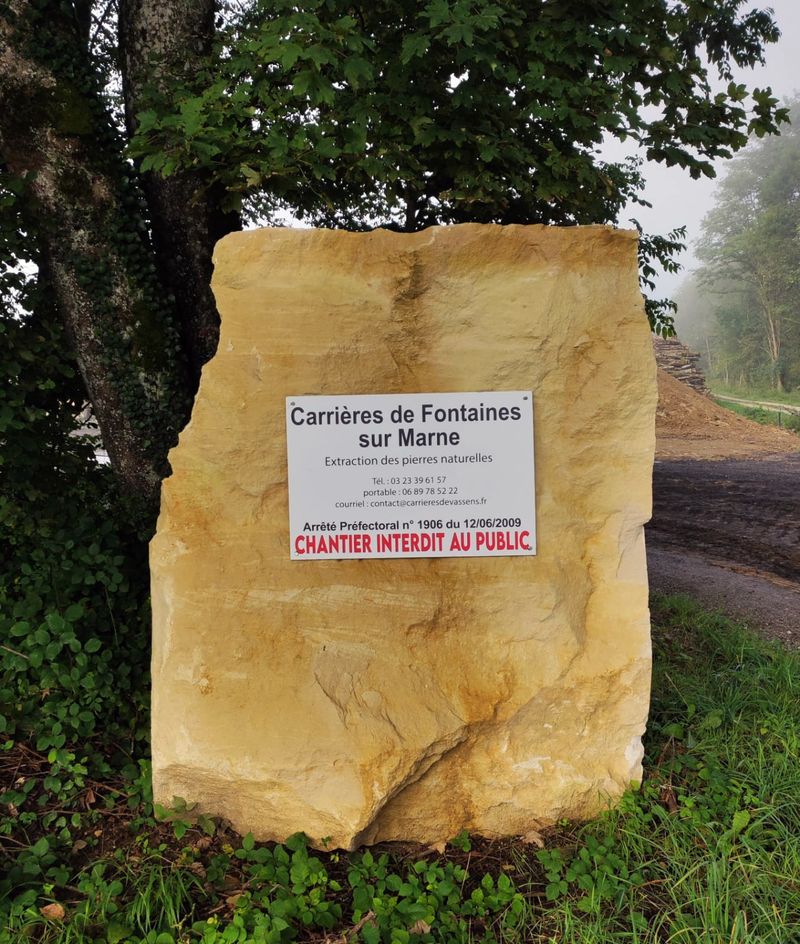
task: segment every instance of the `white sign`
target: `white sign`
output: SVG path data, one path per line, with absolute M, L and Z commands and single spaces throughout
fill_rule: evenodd
M 288 397 L 286 401 L 291 558 L 295 560 L 370 558 L 502 556 L 535 555 L 536 547 L 532 392 L 507 392 Z

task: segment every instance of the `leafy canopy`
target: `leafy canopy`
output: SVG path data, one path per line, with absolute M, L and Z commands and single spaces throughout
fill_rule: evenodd
M 639 161 L 605 162 L 599 150 L 605 136 L 634 140 L 649 159 L 685 168 L 692 177 L 714 176 L 712 161 L 741 149 L 750 134 L 774 132 L 786 115 L 768 89 L 749 92 L 731 79 L 731 68 L 761 62 L 764 46 L 780 35 L 769 11 L 740 12 L 743 0 L 622 0 L 601 3 L 576 0 L 377 0 L 360 6 L 349 0 L 257 0 L 239 20 L 223 30 L 209 67 L 166 95 L 153 90 L 152 107 L 143 112 L 132 152 L 143 159 L 142 167 L 166 172 L 200 167 L 228 192 L 231 201 L 263 219 L 285 209 L 311 224 L 359 230 L 376 226 L 415 230 L 437 223 L 477 222 L 582 224 L 615 222 L 625 203 L 642 203 Z M 680 246 L 675 235 L 654 247 Z M 728 87 L 716 93 L 712 84 L 721 78 Z
M 590 4 L 582 0 L 540 0 L 536 2 L 380 0 L 360 8 L 342 0 L 258 2 L 247 16 L 224 32 L 210 69 L 142 115 L 136 149 L 148 165 L 167 171 L 189 166 L 209 167 L 230 192 L 285 204 L 314 223 L 349 228 L 386 224 L 415 230 L 436 223 L 461 221 L 587 223 L 614 220 L 624 201 L 636 200 L 641 182 L 636 163 L 610 164 L 598 157 L 605 134 L 641 143 L 649 159 L 682 166 L 693 176 L 713 175 L 712 161 L 745 145 L 748 133 L 774 131 L 784 114 L 768 90 L 749 93 L 735 82 L 715 95 L 703 52 L 721 78 L 729 80 L 731 64 L 750 65 L 761 60 L 763 45 L 779 35 L 769 13 L 756 11 L 737 18 L 740 1 L 675 3 L 662 0 Z

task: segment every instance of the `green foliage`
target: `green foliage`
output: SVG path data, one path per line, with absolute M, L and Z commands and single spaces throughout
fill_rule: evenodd
M 292 836 L 284 845 L 257 845 L 249 834 L 237 849 L 227 844 L 204 853 L 196 845 L 184 847 L 177 860 L 170 861 L 165 843 L 154 848 L 142 837 L 135 856 L 121 854 L 86 867 L 71 883 L 81 898 L 65 924 L 49 922 L 35 907 L 30 895 L 20 895 L 8 911 L 7 932 L 0 931 L 0 944 L 10 944 L 20 934 L 38 933 L 46 941 L 80 940 L 100 934 L 107 944 L 175 944 L 176 940 L 221 944 L 252 941 L 261 944 L 282 944 L 349 928 L 348 939 L 366 944 L 408 944 L 412 942 L 497 942 L 518 925 L 524 910 L 522 897 L 506 873 L 473 875 L 455 862 L 418 860 L 407 864 L 367 852 L 347 857 L 334 853 L 326 863 L 310 851 L 303 835 Z M 34 854 L 46 855 L 45 840 Z M 52 896 L 54 884 L 43 892 Z
M 800 701 L 798 697 L 799 656 L 758 640 L 723 617 L 705 612 L 685 597 L 657 601 L 653 698 L 646 742 L 645 780 L 640 790 L 626 794 L 618 810 L 561 836 L 553 846 L 537 852 L 548 908 L 529 916 L 526 940 L 591 942 L 732 941 L 741 944 L 781 944 L 800 935 L 800 801 Z M 517 886 L 525 894 L 527 889 L 517 878 Z
M 342 916 L 342 908 L 336 898 L 341 889 L 340 882 L 330 878 L 321 860 L 309 853 L 305 838 L 301 835 L 290 838 L 284 846 L 256 846 L 252 835 L 247 835 L 234 855 L 244 866 L 244 889 L 235 900 L 234 926 L 238 925 L 266 944 L 277 944 L 285 940 L 296 940 L 303 929 L 331 929 L 338 925 Z M 217 920 L 195 925 L 194 930 L 201 936 L 204 944 L 228 944 L 232 933 Z M 230 856 L 223 855 L 213 858 L 211 875 L 224 879 L 230 865 Z
M 780 420 L 781 425 L 788 430 L 796 433 L 800 433 L 800 414 L 794 413 L 790 414 L 782 414 Z
M 0 289 L 6 305 L 0 313 L 0 767 L 10 775 L 0 778 L 0 846 L 9 836 L 28 850 L 6 874 L 5 881 L 25 883 L 64 872 L 56 861 L 57 851 L 83 828 L 93 809 L 113 802 L 111 785 L 97 785 L 130 763 L 129 752 L 144 753 L 147 730 L 146 686 L 149 643 L 145 547 L 127 528 L 125 510 L 109 468 L 95 461 L 96 436 L 79 434 L 86 396 L 45 279 L 35 274 L 37 242 L 27 230 L 19 205 L 23 189 L 18 179 L 0 177 L 0 240 L 6 261 L 0 268 Z
M 760 406 L 752 407 L 722 399 L 715 398 L 719 405 L 749 419 L 764 425 L 771 425 L 786 429 L 792 432 L 800 432 L 800 414 L 786 412 L 782 410 L 772 410 Z
M 366 921 L 360 933 L 365 944 L 376 944 L 380 941 L 407 944 L 411 934 L 419 941 L 465 942 L 469 940 L 497 940 L 496 930 L 510 930 L 518 924 L 524 909 L 522 898 L 507 875 L 503 872 L 496 878 L 486 873 L 468 895 L 464 890 L 469 875 L 461 865 L 447 861 L 416 861 L 403 875 L 394 871 L 388 855 L 375 856 L 368 851 L 352 860 L 348 875 L 353 904 L 353 920 L 357 923 Z M 487 929 L 483 935 L 476 933 L 479 927 Z M 496 921 L 497 929 L 491 927 Z
M 232 203 L 262 217 L 287 209 L 313 224 L 359 230 L 379 225 L 413 231 L 437 223 L 475 222 L 580 224 L 615 222 L 624 204 L 642 202 L 639 162 L 607 163 L 598 156 L 604 134 L 637 142 L 650 160 L 683 167 L 694 177 L 713 174 L 712 161 L 744 147 L 748 135 L 774 132 L 787 115 L 767 90 L 752 90 L 730 81 L 725 92 L 712 92 L 711 73 L 729 81 L 731 65 L 753 65 L 778 34 L 769 12 L 738 13 L 739 3 L 716 5 L 694 0 L 680 6 L 661 0 L 631 4 L 587 4 L 581 0 L 515 3 L 384 0 L 356 10 L 341 0 L 257 2 L 222 34 L 210 66 L 167 93 L 153 88 L 151 107 L 142 113 L 132 149 L 144 168 L 165 174 L 200 168 L 229 194 Z M 669 262 L 676 238 L 650 242 L 646 256 Z M 655 326 L 670 332 L 669 310 L 663 305 L 649 309 Z
M 128 780 L 131 805 L 145 804 L 114 831 L 113 854 L 88 847 L 76 852 L 54 836 L 41 836 L 17 853 L 0 892 L 0 944 L 95 942 L 99 944 L 248 944 L 330 939 L 387 944 L 484 941 L 656 944 L 666 940 L 782 944 L 800 937 L 800 658 L 683 598 L 655 601 L 655 671 L 642 786 L 627 792 L 618 808 L 585 825 L 563 822 L 546 834 L 543 850 L 521 842 L 490 845 L 461 833 L 440 856 L 431 850 L 381 849 L 355 853 L 311 851 L 301 835 L 281 845 L 259 844 L 249 834 L 240 840 L 222 827 L 213 834 L 191 823 L 191 810 L 177 800 L 171 825 L 157 826 L 147 812 L 147 769 Z M 171 837 L 176 822 L 185 825 L 177 842 Z
M 744 407 L 741 414 L 764 425 L 771 424 L 775 422 L 770 412 L 760 407 Z
M 663 0 L 652 0 L 624 13 L 612 4 L 601 10 L 579 2 L 504 4 L 483 0 L 451 4 L 438 0 L 418 4 L 383 2 L 353 14 L 351 7 L 333 0 L 314 0 L 300 5 L 283 2 L 256 5 L 222 37 L 212 68 L 191 87 L 155 98 L 153 110 L 143 113 L 135 149 L 150 166 L 168 173 L 181 166 L 207 165 L 228 190 L 286 200 L 295 211 L 321 224 L 360 229 L 370 221 L 416 229 L 435 222 L 473 221 L 586 223 L 613 220 L 623 202 L 636 198 L 641 182 L 635 165 L 604 165 L 595 154 L 605 132 L 642 141 L 650 159 L 686 167 L 693 176 L 714 175 L 709 161 L 744 146 L 749 132 L 772 132 L 785 115 L 768 93 L 731 84 L 725 93 L 713 95 L 696 47 L 703 44 L 721 75 L 726 76 L 731 64 L 750 65 L 760 60 L 762 45 L 778 37 L 767 12 L 738 17 L 735 3 L 716 10 L 693 0 L 686 11 L 674 10 Z M 643 117 L 642 104 L 654 107 L 657 117 Z
M 173 827 L 175 838 L 180 841 L 194 824 L 209 836 L 214 836 L 216 829 L 216 824 L 212 818 L 204 814 L 195 812 L 195 804 L 189 805 L 183 798 L 175 797 L 170 808 L 165 808 L 158 804 L 154 805 L 154 812 L 159 820 L 170 822 Z
M 644 234 L 638 222 L 634 220 L 639 236 L 638 252 L 641 288 L 645 297 L 645 307 L 653 332 L 664 337 L 675 335 L 674 315 L 678 307 L 674 301 L 667 299 L 655 299 L 647 293 L 654 291 L 658 265 L 665 272 L 675 273 L 681 269 L 675 258 L 683 249 L 686 227 L 680 227 L 663 236 L 653 236 Z
M 632 887 L 640 886 L 644 881 L 641 873 L 631 874 L 625 861 L 616 850 L 618 844 L 613 834 L 606 835 L 605 842 L 590 834 L 574 856 L 567 859 L 559 849 L 539 851 L 537 857 L 544 868 L 548 883 L 546 887 L 546 897 L 548 901 L 554 901 L 566 894 L 571 886 L 583 893 L 576 900 L 577 909 L 589 913 L 599 913 L 604 903 L 609 902 L 621 905 Z

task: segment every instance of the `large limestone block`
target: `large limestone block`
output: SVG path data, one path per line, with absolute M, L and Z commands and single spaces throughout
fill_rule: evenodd
M 651 658 L 643 525 L 650 515 L 656 383 L 650 334 L 638 289 L 635 234 L 601 227 L 569 228 L 464 225 L 408 234 L 273 229 L 231 234 L 217 246 L 214 288 L 223 321 L 218 354 L 205 368 L 192 418 L 170 457 L 174 473 L 164 483 L 159 527 L 151 547 L 154 636 L 153 673 L 153 770 L 156 801 L 167 806 L 177 796 L 261 839 L 279 839 L 302 829 L 315 841 L 342 847 L 388 839 L 439 841 L 466 829 L 488 836 L 519 834 L 562 817 L 588 817 L 614 801 L 641 773 L 641 740 L 647 717 Z M 288 395 L 534 390 L 538 556 L 293 562 L 289 559 L 284 398 Z

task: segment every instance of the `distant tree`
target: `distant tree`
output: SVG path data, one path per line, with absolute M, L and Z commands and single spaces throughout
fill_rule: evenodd
M 641 176 L 636 162 L 606 163 L 598 154 L 605 134 L 636 141 L 650 159 L 685 168 L 691 176 L 713 175 L 712 162 L 745 146 L 748 133 L 773 133 L 786 116 L 768 89 L 750 91 L 732 80 L 732 68 L 762 62 L 765 47 L 780 35 L 769 11 L 746 10 L 743 0 L 607 0 L 376 0 L 362 4 L 341 0 L 254 0 L 217 9 L 211 0 L 0 0 L 0 227 L 9 235 L 12 263 L 28 261 L 37 266 L 39 290 L 18 296 L 34 303 L 26 318 L 58 326 L 51 336 L 67 339 L 122 488 L 152 521 L 168 449 L 188 416 L 201 367 L 216 347 L 218 318 L 208 286 L 214 240 L 238 225 L 238 215 L 274 221 L 286 210 L 316 225 L 363 229 L 380 225 L 406 230 L 462 221 L 577 224 L 615 222 L 624 203 L 641 201 Z M 677 235 L 643 240 L 643 276 L 649 279 L 655 259 L 668 262 L 680 240 Z M 669 326 L 668 309 L 650 306 L 655 327 Z
M 708 373 L 714 370 L 716 349 L 716 325 L 713 309 L 695 273 L 691 272 L 684 277 L 674 296 L 677 307 L 674 323 L 676 333 L 680 340 L 702 355 L 704 368 Z
M 752 380 L 764 378 L 780 390 L 800 381 L 800 128 L 800 103 L 791 107 L 795 122 L 781 137 L 758 143 L 737 158 L 719 188 L 714 209 L 705 217 L 698 255 L 705 264 L 700 274 L 716 313 L 720 349 L 734 352 L 738 376 Z

